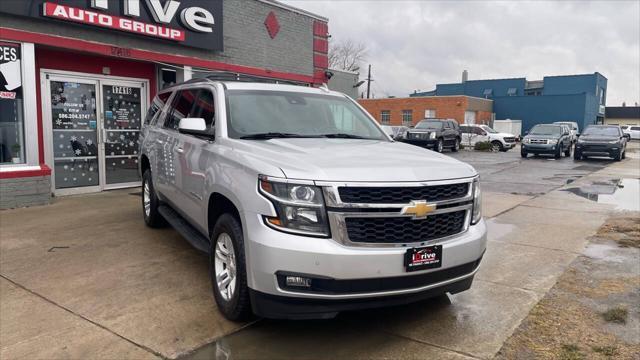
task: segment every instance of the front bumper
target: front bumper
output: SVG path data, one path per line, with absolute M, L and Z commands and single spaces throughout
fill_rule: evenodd
M 472 279 L 486 247 L 486 225 L 482 219 L 478 224 L 469 227 L 466 231 L 441 242 L 433 241 L 426 245 L 439 244 L 443 246 L 441 268 L 406 273 L 404 263 L 404 257 L 407 247 L 366 247 L 346 246 L 333 239 L 306 237 L 279 232 L 266 226 L 262 221 L 261 215 L 256 213 L 247 213 L 244 217 L 248 284 L 258 298 L 278 299 L 278 303 L 316 301 L 339 304 L 338 308 L 342 308 L 344 303 L 350 301 L 361 302 L 365 299 L 396 298 L 424 293 L 433 293 L 439 288 L 441 293 L 448 291 L 450 285 Z M 337 293 L 322 293 L 285 290 L 279 285 L 277 275 L 283 273 L 304 275 L 309 277 L 337 280 L 351 280 L 355 283 L 368 283 L 365 291 L 354 290 Z M 409 281 L 410 286 L 405 288 L 387 287 L 380 291 L 371 290 L 371 281 L 393 278 L 404 278 L 445 271 L 478 262 L 474 267 L 468 267 L 468 271 L 451 273 L 450 277 L 441 275 L 432 277 L 419 284 Z M 256 311 L 262 315 L 269 316 L 267 311 L 257 307 Z M 314 317 L 318 317 L 320 312 L 313 310 Z M 374 299 L 365 303 L 377 303 Z M 277 314 L 272 316 L 283 317 Z
M 418 146 L 430 148 L 434 148 L 435 147 L 437 143 L 437 139 L 418 139 L 413 138 L 409 139 L 403 139 L 402 142 Z
M 620 151 L 620 144 L 596 143 L 576 143 L 575 151 L 582 155 L 593 156 L 599 156 L 616 157 Z
M 559 145 L 557 144 L 552 145 L 546 144 L 526 144 L 522 143 L 521 148 L 521 150 L 528 153 L 537 154 L 555 154 Z

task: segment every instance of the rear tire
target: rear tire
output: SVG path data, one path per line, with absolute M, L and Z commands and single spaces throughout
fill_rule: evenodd
M 228 320 L 237 321 L 248 319 L 252 314 L 249 295 L 249 290 L 247 285 L 246 266 L 244 250 L 244 242 L 242 228 L 238 220 L 232 215 L 227 213 L 220 216 L 214 227 L 210 241 L 209 267 L 214 297 L 220 311 Z
M 159 212 L 158 209 L 160 202 L 153 187 L 152 176 L 150 169 L 148 169 L 143 173 L 142 184 L 142 207 L 144 220 L 147 226 L 154 228 L 162 227 L 166 225 L 166 221 Z

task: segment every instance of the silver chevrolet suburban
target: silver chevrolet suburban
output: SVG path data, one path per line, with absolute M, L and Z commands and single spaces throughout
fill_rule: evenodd
M 214 299 L 223 315 L 234 321 L 256 314 L 263 317 L 296 319 L 331 318 L 341 311 L 401 304 L 469 289 L 486 247 L 486 227 L 481 215 L 481 196 L 477 171 L 467 164 L 421 148 L 393 141 L 364 109 L 346 95 L 321 88 L 265 83 L 223 82 L 203 78 L 162 90 L 153 100 L 141 133 L 139 160 L 142 182 L 144 222 L 153 228 L 169 223 L 196 248 L 208 254 Z

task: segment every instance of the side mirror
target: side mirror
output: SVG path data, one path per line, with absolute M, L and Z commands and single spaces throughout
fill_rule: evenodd
M 202 118 L 184 118 L 180 120 L 178 130 L 180 133 L 193 135 L 204 136 L 211 136 L 211 133 L 208 131 L 205 120 Z

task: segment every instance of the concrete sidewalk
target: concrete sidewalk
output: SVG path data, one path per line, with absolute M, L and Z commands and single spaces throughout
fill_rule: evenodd
M 337 319 L 326 321 L 294 322 L 262 320 L 249 325 L 225 321 L 217 311 L 212 297 L 206 257 L 193 249 L 171 229 L 153 230 L 145 227 L 141 215 L 139 190 L 117 191 L 56 199 L 53 205 L 0 212 L 0 358 L 20 359 L 181 357 L 208 358 L 216 356 L 241 358 L 491 358 L 534 305 L 550 288 L 615 206 L 597 203 L 559 188 L 566 179 L 544 180 L 544 188 L 510 194 L 516 183 L 501 187 L 500 180 L 507 184 L 506 171 L 520 167 L 577 167 L 570 158 L 554 163 L 530 159 L 524 164 L 510 156 L 502 165 L 488 165 L 479 171 L 494 181 L 484 196 L 484 209 L 490 232 L 488 250 L 473 287 L 469 292 L 401 307 L 341 314 Z M 640 177 L 637 160 L 629 159 L 621 163 L 599 165 L 590 170 L 573 170 L 570 174 L 586 175 L 570 185 L 589 182 L 591 178 Z

